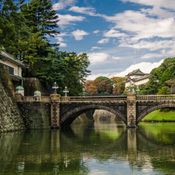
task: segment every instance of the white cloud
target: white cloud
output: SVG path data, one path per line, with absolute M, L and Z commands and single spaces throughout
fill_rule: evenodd
M 163 19 L 164 18 L 172 18 L 170 17 L 174 16 L 175 13 L 172 11 L 166 10 L 168 9 L 163 9 L 159 7 L 154 7 L 150 8 L 141 9 L 141 13 L 142 12 L 148 16 L 148 15 L 154 17 L 156 16 Z
M 84 20 L 86 18 L 82 16 L 75 16 L 68 14 L 64 15 L 59 15 L 59 20 L 58 25 L 63 28 L 64 27 L 68 25 L 72 24 L 76 22 L 80 22 Z
M 114 15 L 115 16 L 105 16 L 105 19 L 110 22 L 112 22 L 117 25 L 114 27 L 122 30 L 129 33 L 130 35 L 135 36 L 136 39 L 142 39 L 154 37 L 170 37 L 175 36 L 175 21 L 174 17 L 162 19 L 158 18 L 153 18 L 148 16 L 140 11 L 129 11 L 129 10 L 122 13 Z
M 109 42 L 109 38 L 104 38 L 100 40 L 99 39 L 98 44 L 107 44 Z
M 93 53 L 89 53 L 87 54 L 91 64 L 102 63 L 109 59 L 110 57 L 107 53 L 99 52 L 91 52 Z
M 161 54 L 155 53 L 149 53 L 144 55 L 140 58 L 145 59 L 158 58 L 162 58 L 163 56 Z
M 154 40 L 148 41 L 143 40 L 141 41 L 136 41 L 135 44 L 132 40 L 131 43 L 127 43 L 125 42 L 120 44 L 120 46 L 125 47 L 131 47 L 137 49 L 149 49 L 151 51 L 159 50 L 160 49 L 164 49 L 171 48 L 175 49 L 175 40 L 168 40 L 152 41 Z
M 55 10 L 59 10 L 64 9 L 67 7 L 71 6 L 71 5 L 75 4 L 75 0 L 61 0 L 57 3 L 53 4 L 52 8 Z
M 101 49 L 101 47 L 93 46 L 91 49 L 91 51 L 97 50 Z
M 144 41 L 146 40 L 137 41 L 135 42 L 131 40 L 129 44 L 129 42 L 125 42 L 125 41 L 120 43 L 120 46 L 123 47 L 131 47 L 137 49 L 149 49 L 150 51 L 154 51 L 162 49 L 173 49 L 174 51 L 175 47 L 175 39 L 171 39 L 173 40 L 163 40 L 155 41 L 157 40 Z
M 136 69 L 140 69 L 142 72 L 146 73 L 150 73 L 152 69 L 156 68 L 156 67 L 160 66 L 163 61 L 162 59 L 161 61 L 152 63 L 150 62 L 143 62 L 135 64 L 130 66 L 125 70 L 121 72 L 116 74 L 116 76 L 124 76 L 128 74 L 130 72 L 131 72 Z
M 64 38 L 66 35 L 67 37 L 67 33 L 63 33 L 55 35 L 56 43 L 60 45 L 59 46 L 60 48 L 64 48 L 67 47 L 67 43 L 65 43 Z
M 96 13 L 94 8 L 86 7 L 82 7 L 74 6 L 69 9 L 69 10 L 74 12 L 88 15 L 93 16 L 95 16 L 95 12 Z
M 76 41 L 77 40 L 81 40 L 85 37 L 84 36 L 88 35 L 88 33 L 82 30 L 76 29 L 78 30 L 73 31 L 72 34 Z
M 143 5 L 152 6 L 160 7 L 162 8 L 175 9 L 175 1 L 173 0 L 121 0 L 124 2 L 131 2 Z
M 158 6 L 153 8 L 142 9 L 138 11 L 134 11 L 128 10 L 113 16 L 102 16 L 105 20 L 114 24 L 113 28 L 108 31 L 104 34 L 104 37 L 113 37 L 118 39 L 118 47 L 124 47 L 136 49 L 138 50 L 143 49 L 147 49 L 148 54 L 153 51 L 157 51 L 156 58 L 166 57 L 175 55 L 174 51 L 175 49 L 175 12 L 164 9 L 160 9 Z M 152 55 L 147 55 L 147 58 L 143 56 L 142 59 L 151 59 L 151 56 Z M 160 50 L 165 50 L 163 55 Z
M 124 33 L 120 32 L 117 30 L 113 28 L 108 31 L 104 33 L 105 38 L 106 37 L 117 38 L 121 37 L 125 37 L 127 35 Z
M 126 75 L 134 70 L 139 69 L 143 72 L 145 73 L 149 73 L 155 68 L 159 66 L 160 66 L 163 61 L 162 59 L 161 61 L 152 63 L 150 62 L 143 62 L 136 64 L 130 66 L 123 71 L 118 73 L 114 72 L 112 73 L 108 73 L 104 74 L 104 73 L 93 74 L 88 76 L 87 79 L 89 80 L 93 80 L 98 77 L 101 76 L 105 76 L 111 78 L 117 76 L 122 77 L 126 76 Z
M 113 60 L 118 60 L 123 59 L 121 57 L 113 56 L 112 57 Z
M 97 34 L 101 31 L 99 30 L 94 30 L 93 33 L 95 34 Z

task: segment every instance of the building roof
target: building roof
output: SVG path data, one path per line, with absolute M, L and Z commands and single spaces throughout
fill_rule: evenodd
M 137 78 L 133 78 L 132 80 L 129 76 L 126 82 L 133 82 L 133 83 L 141 81 L 145 79 L 148 79 L 150 75 L 148 74 L 144 74 L 144 76 Z
M 17 60 L 11 55 L 3 51 L 0 51 L 0 59 L 4 60 L 5 59 L 15 64 L 24 68 L 25 68 L 25 66 L 22 62 Z
M 140 75 L 142 76 L 147 75 L 140 70 L 141 69 L 137 69 L 135 70 L 134 70 L 131 72 L 126 75 L 128 76 L 137 75 L 141 76 Z

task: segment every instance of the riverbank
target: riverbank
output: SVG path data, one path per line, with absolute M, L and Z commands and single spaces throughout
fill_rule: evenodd
M 152 112 L 145 117 L 142 121 L 147 122 L 175 122 L 175 110 L 170 111 L 166 111 L 156 110 Z

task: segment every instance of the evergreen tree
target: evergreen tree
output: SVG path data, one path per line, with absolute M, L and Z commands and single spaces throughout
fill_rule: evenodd
M 46 86 L 51 88 L 52 85 L 55 80 L 58 84 L 60 88 L 59 89 L 59 90 L 61 94 L 63 90 L 66 85 L 69 89 L 71 95 L 78 95 L 81 91 L 82 93 L 83 84 L 85 80 L 83 79 L 90 73 L 88 72 L 87 68 L 89 64 L 88 58 L 86 54 L 80 54 L 78 55 L 75 53 L 59 52 L 55 54 L 57 55 L 51 54 L 50 56 L 50 60 L 49 58 L 41 61 L 43 62 L 40 63 L 44 66 L 40 66 L 40 68 L 37 73 L 38 77 L 46 82 Z
M 29 3 L 24 6 L 23 5 L 22 12 L 23 14 L 26 19 L 27 23 L 27 25 L 31 27 L 33 33 L 40 33 L 44 38 L 48 36 L 46 35 L 51 35 L 59 33 L 57 27 L 58 27 L 57 23 L 58 21 L 58 17 L 56 13 L 57 12 L 52 9 L 52 2 L 49 0 L 31 0 Z

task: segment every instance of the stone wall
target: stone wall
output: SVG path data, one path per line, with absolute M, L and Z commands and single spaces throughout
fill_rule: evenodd
M 46 129 L 50 128 L 50 104 L 48 103 L 43 103 L 37 102 L 27 103 L 21 102 L 23 103 L 18 103 L 18 106 L 20 110 L 21 114 L 23 117 L 26 129 Z
M 4 84 L 3 86 L 2 82 L 0 78 L 0 132 L 12 131 L 17 130 L 24 129 L 24 123 L 17 106 L 15 102 L 12 97 L 12 96 L 8 95 L 10 94 L 6 92 L 5 89 Z

